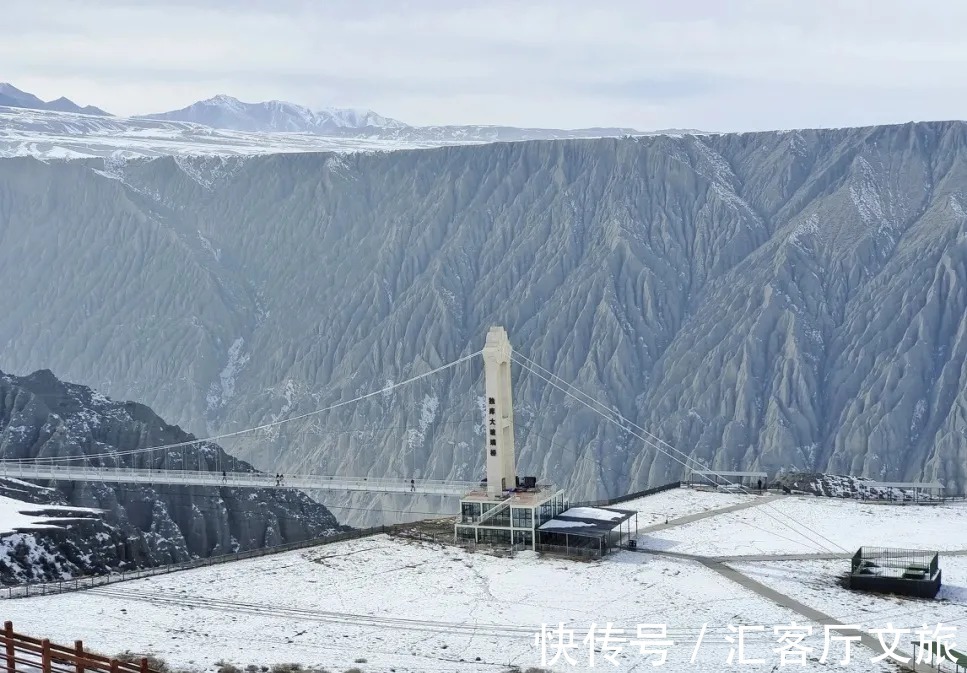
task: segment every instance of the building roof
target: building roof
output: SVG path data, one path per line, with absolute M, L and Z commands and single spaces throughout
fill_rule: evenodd
M 489 496 L 485 488 L 473 490 L 464 495 L 460 500 L 464 502 L 474 502 L 500 504 L 508 500 L 512 501 L 510 506 L 527 507 L 535 507 L 557 496 L 562 495 L 563 491 L 556 489 L 554 485 L 542 484 L 537 489 L 527 490 L 504 491 L 500 496 Z
M 540 526 L 539 530 L 544 532 L 591 537 L 599 537 L 606 534 L 635 515 L 636 511 L 596 507 L 574 507 L 563 512 Z

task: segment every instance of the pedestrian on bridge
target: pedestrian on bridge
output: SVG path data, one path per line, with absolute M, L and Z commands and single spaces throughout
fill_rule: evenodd
M 411 479 L 411 492 L 415 492 L 415 480 Z

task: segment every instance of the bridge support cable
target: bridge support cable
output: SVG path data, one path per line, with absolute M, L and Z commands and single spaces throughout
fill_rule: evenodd
M 538 377 L 580 403 L 623 431 L 641 440 L 648 446 L 688 469 L 688 460 L 698 464 L 697 460 L 663 440 L 659 439 L 647 431 L 637 433 L 632 427 L 641 428 L 611 408 L 580 391 L 581 397 L 555 382 L 553 378 L 561 380 L 564 385 L 579 390 L 548 371 L 549 377 L 538 370 L 539 365 L 531 366 L 531 361 L 515 352 L 513 358 L 519 366 Z M 775 515 L 767 514 L 771 518 L 791 531 L 832 554 L 832 550 L 821 543 L 817 538 L 822 539 L 845 552 L 845 548 L 785 514 L 775 509 Z M 780 520 L 778 516 L 786 517 L 809 532 L 813 537 L 799 530 L 789 523 Z M 763 509 L 768 506 L 773 509 L 770 503 L 764 503 Z M 740 486 L 745 493 L 751 494 L 748 490 Z M 588 398 L 591 402 L 584 400 L 581 396 Z M 716 471 L 708 470 L 714 475 Z
M 634 428 L 654 441 L 664 446 L 669 450 L 681 454 L 687 462 L 691 461 L 697 466 L 707 470 L 707 467 L 699 460 L 681 451 L 666 441 L 624 416 L 615 409 L 597 400 L 549 370 L 516 351 L 515 356 L 523 359 L 526 363 L 518 361 L 519 365 L 528 369 L 532 367 L 540 370 L 552 379 L 556 380 L 573 391 L 577 395 L 583 398 L 582 403 L 589 406 L 594 405 L 629 426 Z
M 204 438 L 123 451 L 92 454 L 86 454 L 79 456 L 67 456 L 5 460 L 2 462 L 9 463 L 39 464 L 44 465 L 86 460 L 93 458 L 115 458 L 180 448 L 217 441 L 267 429 L 318 415 L 374 397 L 387 394 L 399 388 L 449 369 L 480 355 L 483 351 L 476 351 L 429 371 L 350 399 L 323 408 L 256 426 Z

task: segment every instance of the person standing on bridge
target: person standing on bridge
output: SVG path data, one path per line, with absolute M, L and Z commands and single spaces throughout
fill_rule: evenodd
M 411 479 L 411 492 L 415 492 L 415 480 Z
M 226 471 L 223 471 L 222 474 L 222 482 L 225 483 L 227 482 L 227 476 Z

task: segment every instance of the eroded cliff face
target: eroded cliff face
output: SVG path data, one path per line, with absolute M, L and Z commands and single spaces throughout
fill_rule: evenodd
M 664 440 L 717 468 L 825 471 L 892 479 L 939 479 L 962 491 L 967 460 L 967 269 L 967 123 L 948 122 L 820 131 L 514 143 L 352 156 L 302 154 L 236 159 L 157 159 L 105 164 L 0 160 L 0 343 L 6 368 L 21 371 L 44 366 L 118 396 L 143 400 L 194 432 L 229 431 L 319 408 L 406 378 L 479 349 L 490 324 L 505 325 L 518 351 L 616 409 Z M 394 393 L 232 442 L 229 448 L 269 472 L 309 469 L 335 474 L 477 478 L 483 464 L 479 361 Z M 519 470 L 567 484 L 574 498 L 614 495 L 678 477 L 682 465 L 604 421 L 537 377 L 515 369 Z M 367 497 L 348 506 L 373 509 L 384 501 Z
M 343 529 L 327 509 L 301 494 L 285 491 L 99 483 L 54 483 L 48 488 L 33 488 L 28 484 L 6 481 L 1 494 L 30 502 L 70 505 L 103 510 L 103 514 L 64 525 L 66 530 L 19 533 L 0 537 L 0 548 L 8 552 L 0 565 L 0 580 L 51 579 L 106 570 L 145 567 L 320 537 Z M 49 371 L 41 370 L 23 378 L 0 373 L 0 455 L 5 459 L 87 457 L 76 464 L 156 468 L 165 464 L 165 452 L 124 454 L 142 448 L 182 442 L 193 438 L 178 427 L 168 425 L 143 404 L 114 402 L 85 387 L 61 382 Z M 207 443 L 169 450 L 167 460 L 171 468 L 250 470 L 250 466 L 229 456 L 216 445 Z

